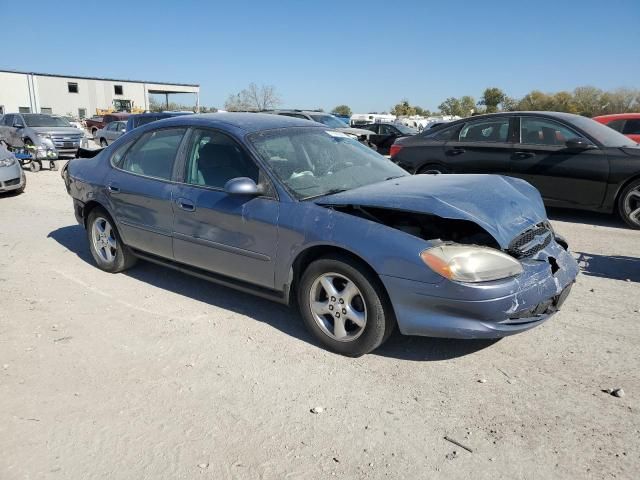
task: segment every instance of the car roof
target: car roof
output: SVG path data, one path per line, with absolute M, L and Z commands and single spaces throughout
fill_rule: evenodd
M 161 112 L 149 112 L 131 115 L 129 118 L 136 118 L 157 117 L 162 116 L 167 118 L 175 116 L 190 115 L 194 112 L 177 112 L 163 111 Z
M 422 132 L 434 132 L 446 126 L 448 127 L 471 121 L 486 119 L 499 118 L 517 116 L 535 116 L 569 121 L 582 116 L 564 112 L 542 111 L 510 111 L 508 112 L 501 112 L 471 116 L 448 122 L 444 122 L 433 127 L 425 130 Z
M 635 119 L 640 118 L 640 113 L 619 113 L 617 114 L 610 114 L 593 117 L 593 119 Z
M 309 127 L 314 125 L 307 120 L 285 116 L 262 113 L 226 112 L 215 113 L 183 115 L 156 121 L 149 125 L 170 125 L 174 126 L 187 125 L 197 125 L 215 127 L 225 129 L 232 127 L 242 130 L 246 133 L 250 133 L 267 130 L 290 127 Z M 327 127 L 318 123 L 317 126 Z

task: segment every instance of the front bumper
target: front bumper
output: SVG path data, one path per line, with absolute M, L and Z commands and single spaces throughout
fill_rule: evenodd
M 23 171 L 18 162 L 15 167 L 2 167 L 8 171 L 2 171 L 2 175 L 0 177 L 0 192 L 7 192 L 21 189 L 25 184 L 26 179 Z
M 522 274 L 512 279 L 474 284 L 466 284 L 444 280 L 438 284 L 431 284 L 395 277 L 381 276 L 394 308 L 399 328 L 403 334 L 451 338 L 498 338 L 522 332 L 535 327 L 546 321 L 559 309 L 569 293 L 579 270 L 577 263 L 570 254 L 554 241 L 546 248 L 530 259 L 521 260 L 524 270 Z

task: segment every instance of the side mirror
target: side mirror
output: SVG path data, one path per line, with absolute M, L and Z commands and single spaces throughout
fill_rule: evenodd
M 575 137 L 567 140 L 565 144 L 568 149 L 575 150 L 586 150 L 590 149 L 597 148 L 591 141 L 585 138 L 581 137 Z
M 246 177 L 237 177 L 227 181 L 224 188 L 225 192 L 231 195 L 237 195 L 256 196 L 260 194 L 260 189 L 253 179 Z

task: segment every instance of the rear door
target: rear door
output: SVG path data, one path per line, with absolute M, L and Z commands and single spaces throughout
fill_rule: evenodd
M 497 116 L 473 120 L 466 122 L 455 138 L 447 141 L 444 147 L 445 162 L 448 169 L 453 173 L 479 173 L 510 174 L 510 160 L 513 148 L 512 139 L 512 122 L 514 117 L 506 116 Z
M 605 152 L 599 148 L 588 150 L 576 151 L 568 150 L 565 144 L 568 139 L 584 136 L 568 125 L 548 118 L 532 116 L 520 116 L 518 140 L 513 151 L 511 162 L 511 175 L 526 180 L 537 188 L 548 205 L 554 206 L 595 208 L 602 204 L 609 174 L 609 163 Z
M 175 213 L 173 229 L 175 260 L 223 275 L 273 289 L 277 242 L 279 204 L 267 179 L 244 148 L 227 134 L 211 129 L 201 128 L 192 130 L 185 152 L 185 165 L 180 174 L 182 181 L 176 185 L 173 208 Z M 265 194 L 261 196 L 230 195 L 225 192 L 224 187 L 227 181 L 239 177 L 248 177 L 265 187 Z
M 114 166 L 107 179 L 107 188 L 118 226 L 126 244 L 133 248 L 165 258 L 173 259 L 172 238 L 171 233 L 173 222 L 172 198 L 175 185 L 172 181 L 175 161 L 187 128 L 174 128 L 155 129 L 146 133 L 131 145 L 127 143 L 114 152 Z

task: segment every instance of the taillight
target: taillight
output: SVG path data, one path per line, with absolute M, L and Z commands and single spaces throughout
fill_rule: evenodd
M 403 147 L 401 146 L 403 145 L 396 144 L 392 144 L 390 148 L 390 155 L 392 158 L 398 154 Z

